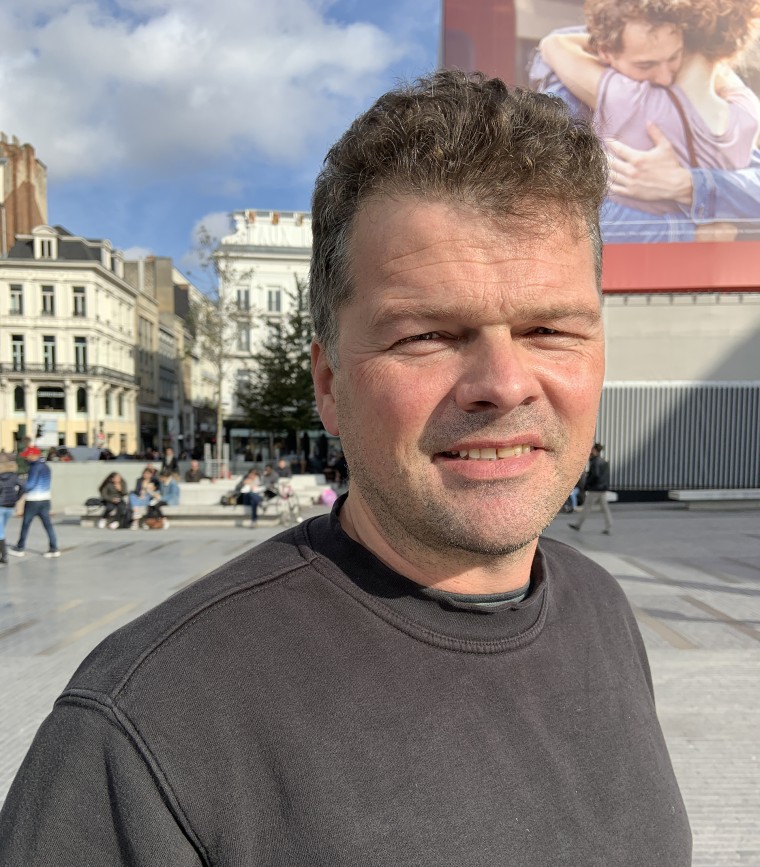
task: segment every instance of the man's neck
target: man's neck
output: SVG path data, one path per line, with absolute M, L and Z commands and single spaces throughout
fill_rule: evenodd
M 483 595 L 503 593 L 523 587 L 530 579 L 531 569 L 538 541 L 537 539 L 512 554 L 504 556 L 490 556 L 450 549 L 432 550 L 416 543 L 399 524 L 391 542 L 391 534 L 382 527 L 359 493 L 353 490 L 338 514 L 342 529 L 354 540 L 370 551 L 389 568 L 420 585 L 454 593 Z

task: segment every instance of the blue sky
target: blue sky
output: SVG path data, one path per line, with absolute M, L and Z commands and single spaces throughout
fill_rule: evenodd
M 67 0 L 29 0 L 1 5 L 0 24 L 4 46 L 0 62 L 0 130 L 32 144 L 48 169 L 49 221 L 82 236 L 108 239 L 131 255 L 169 255 L 182 268 L 199 222 L 218 235 L 224 231 L 226 212 L 246 208 L 308 210 L 313 178 L 328 147 L 365 106 L 400 79 L 414 77 L 436 66 L 440 28 L 440 0 L 386 0 L 382 3 L 337 0 L 133 0 L 114 2 Z

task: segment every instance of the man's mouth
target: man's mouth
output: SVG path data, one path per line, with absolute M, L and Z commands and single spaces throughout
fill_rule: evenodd
M 492 461 L 519 456 L 535 450 L 534 446 L 528 444 L 518 445 L 506 447 L 487 447 L 475 449 L 440 452 L 444 458 L 488 461 Z

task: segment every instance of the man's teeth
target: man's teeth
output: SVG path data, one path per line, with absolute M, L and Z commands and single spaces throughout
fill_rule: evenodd
M 517 445 L 512 447 L 496 448 L 487 448 L 464 450 L 459 450 L 458 454 L 460 458 L 465 458 L 473 460 L 494 460 L 518 456 L 522 454 L 531 452 L 534 448 L 530 445 Z

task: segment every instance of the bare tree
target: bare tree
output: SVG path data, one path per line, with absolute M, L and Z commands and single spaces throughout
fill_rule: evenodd
M 241 326 L 249 327 L 252 314 L 251 309 L 242 309 L 233 291 L 234 286 L 245 282 L 247 274 L 236 269 L 225 254 L 220 251 L 219 239 L 209 233 L 203 225 L 197 232 L 195 250 L 201 280 L 195 275 L 203 296 L 190 303 L 189 325 L 191 334 L 190 349 L 196 351 L 213 368 L 215 381 L 216 441 L 216 459 L 221 460 L 224 435 L 223 418 L 223 402 L 224 384 L 235 360 L 241 358 L 238 343 Z

